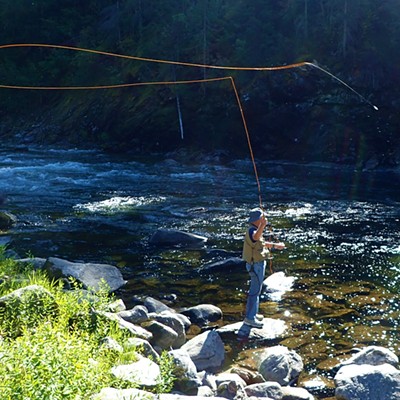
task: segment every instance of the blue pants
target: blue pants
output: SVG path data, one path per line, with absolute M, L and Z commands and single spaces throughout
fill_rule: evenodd
M 249 273 L 250 277 L 250 285 L 248 293 L 247 303 L 246 308 L 246 319 L 254 320 L 259 308 L 259 300 L 262 289 L 263 282 L 265 274 L 266 262 L 262 261 L 252 264 L 246 263 L 246 268 Z

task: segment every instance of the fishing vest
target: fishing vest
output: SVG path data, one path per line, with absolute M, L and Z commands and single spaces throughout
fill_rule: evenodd
M 264 261 L 268 257 L 269 253 L 268 249 L 264 247 L 265 242 L 263 238 L 255 242 L 250 238 L 249 230 L 247 230 L 244 241 L 242 256 L 243 260 L 250 264 L 257 262 Z

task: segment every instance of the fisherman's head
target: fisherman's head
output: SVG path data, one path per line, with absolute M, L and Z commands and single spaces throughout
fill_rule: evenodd
M 253 224 L 257 224 L 265 215 L 263 211 L 259 208 L 255 208 L 251 210 L 250 211 L 249 216 L 248 223 Z

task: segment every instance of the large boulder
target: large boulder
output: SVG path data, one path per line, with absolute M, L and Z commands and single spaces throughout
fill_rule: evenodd
M 142 388 L 152 388 L 156 387 L 159 382 L 161 377 L 161 373 L 160 368 L 156 363 L 147 358 L 141 358 L 136 362 L 129 364 L 116 366 L 111 369 L 111 373 L 117 378 L 128 382 Z
M 84 288 L 98 290 L 104 282 L 111 292 L 115 291 L 125 285 L 126 282 L 123 278 L 119 269 L 114 266 L 106 264 L 86 263 L 75 263 L 59 258 L 49 257 L 44 266 L 50 275 L 56 278 L 68 277 L 72 277 L 82 284 Z
M 288 330 L 288 326 L 285 322 L 281 320 L 268 318 L 264 318 L 263 321 L 264 324 L 262 328 L 258 329 L 254 329 L 247 325 L 242 322 L 238 322 L 233 324 L 229 324 L 217 329 L 217 331 L 221 336 L 222 338 L 235 336 L 240 340 L 253 340 L 261 342 L 274 340 L 279 338 L 283 338 L 286 334 Z
M 174 389 L 186 394 L 192 395 L 197 393 L 197 389 L 201 386 L 201 381 L 197 375 L 197 369 L 194 363 L 187 352 L 187 351 L 181 349 L 169 351 L 169 354 L 172 358 L 174 366 L 173 372 L 175 378 L 174 385 Z
M 203 305 L 192 306 L 194 307 L 187 308 L 181 311 L 181 313 L 189 318 L 192 323 L 201 326 L 207 325 L 208 323 L 213 322 L 220 320 L 223 316 L 222 310 L 214 305 L 208 304 L 201 304 Z
M 266 381 L 271 381 L 278 382 L 280 385 L 285 386 L 290 384 L 298 378 L 303 369 L 303 363 L 301 357 L 294 351 L 280 345 L 265 349 L 260 357 L 262 360 L 259 366 L 259 372 Z
M 169 350 L 177 339 L 178 335 L 173 329 L 159 322 L 151 320 L 141 325 L 148 331 L 152 333 L 152 339 L 150 339 L 150 343 L 154 346 L 160 348 L 164 350 Z
M 266 398 L 267 399 L 281 400 L 283 396 L 282 389 L 281 385 L 276 382 L 264 382 L 262 383 L 258 383 L 251 385 L 246 386 L 245 391 L 248 397 Z
M 341 367 L 334 379 L 336 387 L 335 395 L 337 400 L 363 400 L 370 399 L 389 400 L 400 399 L 400 371 L 390 364 L 376 365 L 378 366 L 363 364 L 360 365 L 354 364 Z
M 164 229 L 160 228 L 154 233 L 150 239 L 150 244 L 154 245 L 171 246 L 196 246 L 203 245 L 207 240 L 207 238 L 202 236 L 178 230 L 172 229 Z
M 373 365 L 378 366 L 376 365 L 388 364 L 392 365 L 396 367 L 399 362 L 398 356 L 390 350 L 380 346 L 368 346 L 360 351 L 354 355 L 349 359 L 341 363 L 340 366 L 355 364 L 359 365 L 364 364 Z
M 177 335 L 177 336 L 170 346 L 175 349 L 180 348 L 186 341 L 186 335 L 184 323 L 182 322 L 181 318 L 178 314 L 167 311 L 165 311 L 159 314 L 153 313 L 149 313 L 149 318 L 158 322 L 172 329 Z
M 186 344 L 182 346 L 182 349 L 187 351 L 196 366 L 198 371 L 206 370 L 213 371 L 218 370 L 223 364 L 225 357 L 225 351 L 224 344 L 221 339 L 221 338 L 217 332 L 213 330 L 214 331 L 207 331 L 189 340 Z

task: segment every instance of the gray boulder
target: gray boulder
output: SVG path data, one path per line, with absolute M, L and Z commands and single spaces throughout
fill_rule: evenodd
M 218 271 L 228 272 L 237 271 L 241 269 L 245 272 L 245 263 L 242 258 L 236 257 L 229 257 L 229 258 L 222 260 L 205 264 L 197 269 L 201 272 L 214 272 Z
M 132 388 L 134 389 L 123 389 L 107 388 L 103 388 L 99 393 L 92 396 L 90 400 L 133 400 L 131 399 L 140 400 L 155 400 L 157 397 L 157 395 L 138 389 Z
M 151 388 L 155 387 L 159 383 L 161 376 L 161 372 L 159 367 L 156 363 L 152 361 L 147 358 L 142 358 L 138 361 L 130 364 L 116 366 L 111 369 L 111 373 L 117 378 L 122 380 L 127 381 L 132 384 L 136 385 L 141 388 Z
M 148 309 L 144 306 L 138 305 L 131 309 L 118 312 L 118 316 L 119 316 L 125 320 L 134 324 L 140 324 L 144 322 L 149 320 Z
M 16 222 L 16 217 L 13 215 L 9 213 L 5 212 L 0 212 L 0 230 L 6 230 L 12 227 Z
M 158 322 L 174 330 L 177 335 L 176 339 L 174 341 L 171 345 L 173 349 L 180 348 L 186 341 L 186 336 L 185 327 L 180 317 L 175 313 L 165 311 L 159 314 L 149 313 L 149 318 Z
M 259 383 L 247 386 L 245 389 L 247 396 L 251 397 L 264 398 L 276 400 L 282 400 L 283 397 L 282 388 L 277 382 L 266 382 L 262 383 Z
M 201 326 L 207 325 L 208 323 L 217 321 L 222 319 L 223 315 L 222 310 L 214 305 L 208 304 L 202 304 L 182 310 L 180 313 L 188 317 L 190 321 L 194 324 Z
M 223 364 L 225 357 L 224 343 L 222 342 L 221 338 L 217 332 L 213 330 L 214 331 L 207 331 L 189 340 L 186 344 L 182 346 L 182 349 L 187 351 L 196 366 L 198 371 L 207 370 L 211 371 L 218 370 Z
M 178 334 L 171 328 L 159 322 L 155 321 L 148 321 L 142 325 L 145 329 L 151 333 L 153 337 L 150 339 L 150 343 L 154 346 L 158 347 L 163 350 L 167 350 L 171 349 L 173 344 L 178 338 Z
M 169 352 L 173 360 L 174 368 L 173 372 L 176 379 L 174 383 L 174 389 L 175 389 L 185 394 L 193 395 L 197 393 L 197 391 L 201 384 L 201 381 L 197 375 L 197 371 L 196 367 L 194 363 L 187 352 L 187 351 L 180 349 L 176 350 L 173 350 Z
M 399 362 L 398 356 L 388 349 L 378 346 L 370 346 L 363 349 L 354 355 L 349 359 L 341 363 L 340 366 L 343 366 L 353 364 L 362 365 L 360 364 L 376 365 L 388 364 L 392 365 L 396 367 Z
M 282 390 L 282 400 L 314 400 L 314 396 L 307 391 L 306 389 L 297 387 L 296 387 L 285 386 L 281 388 Z
M 178 230 L 172 229 L 158 229 L 152 236 L 150 239 L 150 244 L 156 245 L 171 246 L 194 246 L 203 245 L 207 240 L 207 238 L 202 236 Z
M 146 297 L 144 301 L 144 305 L 148 311 L 148 312 L 153 313 L 160 313 L 164 311 L 175 312 L 174 310 L 162 302 L 149 296 L 150 297 Z
M 301 357 L 294 351 L 289 349 L 284 346 L 275 346 L 265 350 L 260 356 L 262 360 L 258 369 L 260 373 L 266 381 L 272 381 L 277 382 L 281 385 L 284 386 L 288 385 L 297 379 L 302 371 L 304 366 Z
M 159 359 L 159 355 L 147 340 L 137 337 L 133 337 L 127 339 L 124 344 L 125 344 L 125 349 L 130 350 L 131 348 L 135 351 L 144 356 L 153 360 L 155 360 Z
M 393 366 L 388 364 L 382 364 L 377 366 L 364 364 L 359 365 L 352 364 L 341 367 L 334 379 L 336 387 L 335 394 L 337 400 L 363 400 L 370 399 L 389 400 L 400 399 L 400 371 Z
M 119 269 L 114 266 L 106 264 L 84 263 L 76 263 L 58 258 L 50 257 L 45 263 L 44 267 L 50 275 L 56 278 L 69 277 L 73 277 L 85 287 L 83 288 L 98 290 L 103 282 L 108 286 L 110 291 L 112 292 L 124 286 L 126 282 L 123 278 Z
M 217 329 L 217 331 L 221 336 L 223 338 L 233 336 L 237 336 L 238 339 L 252 340 L 261 341 L 259 342 L 274 340 L 279 338 L 283 338 L 286 334 L 288 330 L 288 328 L 285 322 L 281 320 L 268 318 L 264 318 L 263 322 L 264 324 L 262 328 L 258 329 L 252 328 L 242 322 L 238 322 L 233 324 L 229 324 Z

